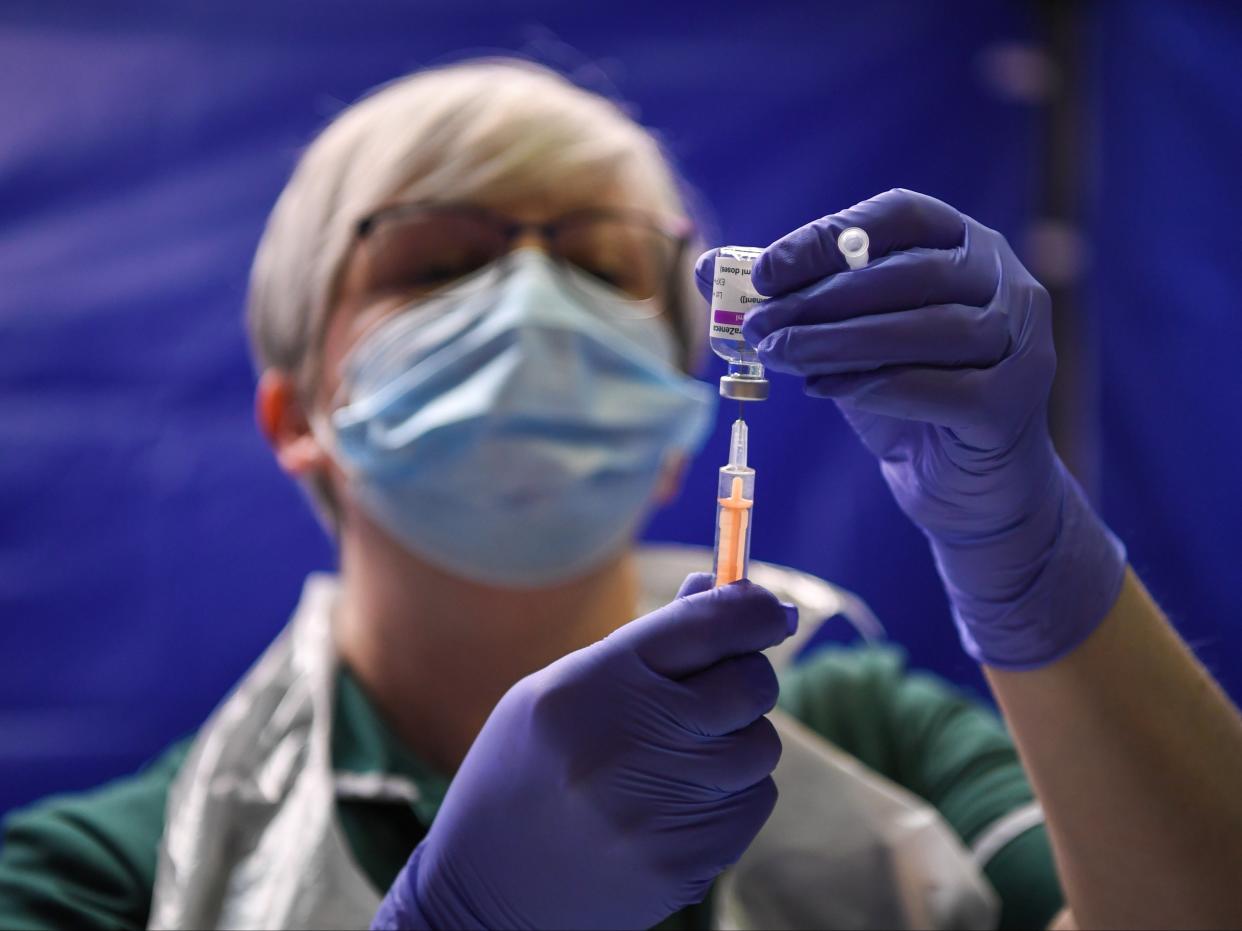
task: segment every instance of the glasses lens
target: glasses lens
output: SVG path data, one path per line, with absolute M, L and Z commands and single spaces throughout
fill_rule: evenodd
M 551 246 L 555 254 L 627 297 L 637 301 L 662 297 L 671 273 L 676 250 L 675 241 L 666 234 L 638 219 L 622 216 L 586 215 L 580 218 L 567 218 L 558 224 L 555 239 Z
M 485 215 L 461 210 L 427 208 L 416 212 L 391 214 L 379 218 L 362 243 L 366 264 L 366 290 L 370 298 L 416 300 L 469 275 L 502 256 L 507 251 L 507 237 L 499 223 Z

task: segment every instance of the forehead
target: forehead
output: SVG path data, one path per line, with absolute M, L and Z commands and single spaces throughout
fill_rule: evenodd
M 645 209 L 655 212 L 666 211 L 670 206 L 661 196 L 659 187 L 640 164 L 631 159 L 593 164 L 587 160 L 552 154 L 550 162 L 529 161 L 507 166 L 491 177 L 458 188 L 444 199 L 476 204 L 527 222 L 542 222 L 576 210 L 599 208 Z M 399 196 L 397 200 L 422 199 Z
M 604 189 L 587 186 L 566 184 L 559 187 L 515 194 L 511 192 L 479 193 L 464 202 L 489 209 L 525 223 L 543 223 L 576 211 L 603 208 L 635 209 L 650 207 L 645 201 L 618 184 Z

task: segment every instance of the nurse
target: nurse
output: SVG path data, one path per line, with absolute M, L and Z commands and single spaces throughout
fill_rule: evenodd
M 1011 742 L 994 718 L 933 681 L 905 676 L 893 651 L 834 651 L 777 677 L 762 652 L 790 635 L 797 613 L 768 591 L 747 583 L 715 590 L 694 574 L 675 592 L 655 592 L 634 536 L 649 505 L 675 492 L 680 463 L 694 451 L 710 414 L 710 392 L 686 374 L 702 336 L 689 248 L 693 234 L 675 177 L 652 137 L 608 102 L 520 62 L 472 62 L 400 79 L 348 109 L 309 147 L 273 211 L 255 260 L 248 318 L 259 372 L 256 414 L 282 468 L 304 486 L 339 545 L 339 573 L 312 577 L 287 629 L 198 734 L 139 775 L 85 797 L 51 802 L 12 819 L 0 863 L 0 923 L 56 927 L 362 926 L 409 927 L 708 926 L 713 881 L 751 845 L 779 804 L 772 775 L 782 751 L 773 705 L 936 808 L 996 890 L 1004 925 L 1047 923 L 1062 905 L 1045 832 Z M 1172 826 L 1164 783 L 1207 800 L 1228 825 L 1237 809 L 1182 749 L 1229 751 L 1234 720 L 1126 573 L 1122 548 L 1088 509 L 1048 444 L 1041 417 L 1052 363 L 1045 298 L 997 235 L 932 199 L 897 191 L 798 231 L 770 248 L 755 279 L 772 299 L 746 322 L 769 367 L 806 378 L 809 390 L 837 400 L 879 460 L 900 503 L 930 537 L 968 651 L 984 664 L 1018 734 L 1049 810 L 1074 910 L 1087 922 L 1115 924 L 1135 903 L 1207 920 L 1223 915 L 1210 867 L 1184 846 L 1207 820 Z M 869 230 L 875 262 L 847 275 L 826 245 L 844 223 Z M 1169 871 L 1174 897 L 1122 900 L 1120 883 L 1153 861 Z M 1127 842 L 1126 824 L 1180 841 L 1165 855 Z M 1156 673 L 1185 700 L 1157 709 L 1138 685 Z M 1141 711 L 1154 730 L 1126 735 Z M 1186 740 L 1172 744 L 1175 712 Z
M 786 897 L 819 924 L 890 923 L 930 886 L 866 864 L 903 863 L 887 829 L 841 799 L 903 795 L 903 823 L 940 824 L 934 908 L 1018 927 L 1046 923 L 1062 905 L 1047 837 L 1013 745 L 994 715 L 927 677 L 907 675 L 896 649 L 829 650 L 777 676 L 759 651 L 788 637 L 792 617 L 774 596 L 754 585 L 707 592 L 705 577 L 670 572 L 669 555 L 634 545 L 647 508 L 676 492 L 680 464 L 699 442 L 715 392 L 687 375 L 704 340 L 704 308 L 693 286 L 693 231 L 677 179 L 654 138 L 613 104 L 537 67 L 514 61 L 475 61 L 403 77 L 348 108 L 308 147 L 271 215 L 254 262 L 248 315 L 257 370 L 256 417 L 282 468 L 303 486 L 339 546 L 339 572 L 310 578 L 287 629 L 200 731 L 130 779 L 11 815 L 0 859 L 0 924 L 27 927 L 365 927 L 416 848 L 393 900 L 435 924 L 708 927 L 714 878 L 771 822 L 777 843 L 794 840 L 781 824 L 823 825 L 813 878 Z M 864 766 L 825 765 L 798 784 L 807 801 L 782 815 L 770 775 L 784 746 L 783 767 L 850 754 Z M 767 582 L 787 602 L 824 584 L 788 570 L 770 570 Z

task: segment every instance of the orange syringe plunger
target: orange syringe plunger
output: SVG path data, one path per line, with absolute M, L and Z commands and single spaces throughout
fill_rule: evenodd
M 733 424 L 730 463 L 720 469 L 717 503 L 715 584 L 719 586 L 745 578 L 747 574 L 755 472 L 746 465 L 747 430 L 745 422 L 740 419 Z

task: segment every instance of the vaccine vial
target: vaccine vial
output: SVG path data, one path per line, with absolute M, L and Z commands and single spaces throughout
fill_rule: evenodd
M 755 247 L 726 246 L 719 249 L 715 260 L 710 317 L 709 341 L 713 352 L 728 362 L 728 374 L 720 379 L 720 395 L 740 401 L 764 400 L 768 397 L 769 385 L 755 350 L 746 344 L 741 331 L 742 322 L 746 311 L 764 299 L 754 288 L 751 279 L 751 269 L 763 250 Z

